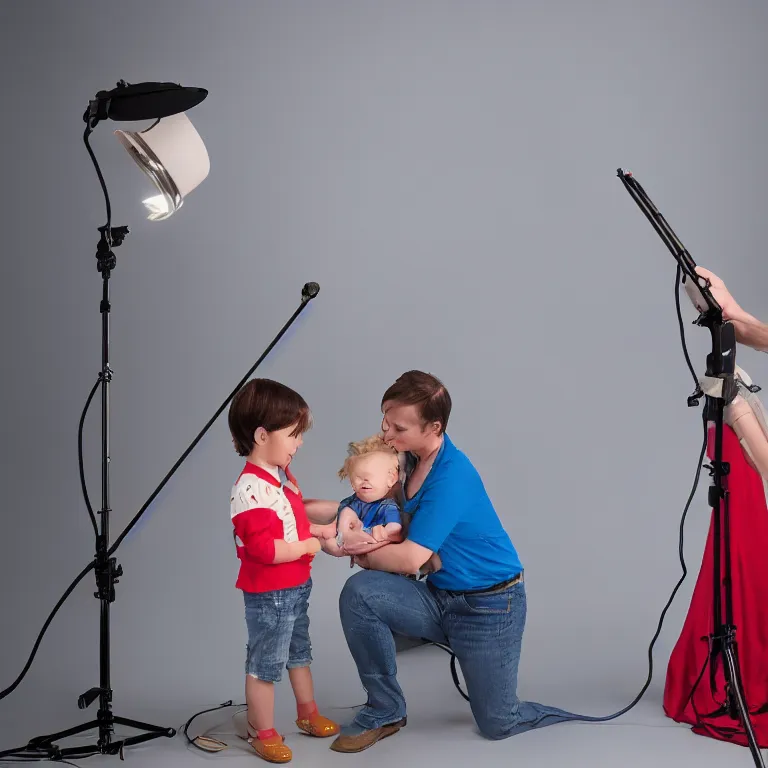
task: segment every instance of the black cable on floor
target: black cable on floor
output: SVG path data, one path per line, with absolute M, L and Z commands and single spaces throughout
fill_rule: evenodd
M 689 508 L 697 489 L 707 444 L 707 427 L 706 414 L 703 415 L 704 436 L 699 456 L 693 485 L 683 512 L 679 529 L 679 557 L 683 573 L 673 590 L 670 597 L 661 613 L 657 628 L 648 649 L 649 673 L 646 682 L 634 700 L 626 708 L 607 716 L 576 716 L 574 720 L 593 722 L 604 722 L 615 719 L 631 710 L 641 699 L 650 685 L 653 675 L 653 648 L 660 634 L 665 616 L 687 575 L 687 569 L 684 557 L 684 526 Z M 675 299 L 680 335 L 685 359 L 698 391 L 699 383 L 688 353 L 680 304 L 679 292 L 682 268 L 678 265 L 676 273 L 675 288 Z M 449 646 L 424 639 L 426 643 L 437 646 L 451 655 L 450 667 L 451 675 L 455 686 L 465 700 L 470 701 L 470 697 L 461 689 L 457 671 L 457 657 Z

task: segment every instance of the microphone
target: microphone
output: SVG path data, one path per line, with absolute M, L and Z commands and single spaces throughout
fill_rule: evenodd
M 302 291 L 302 303 L 306 303 L 317 296 L 319 292 L 320 288 L 319 284 L 315 282 L 308 282 L 303 286 Z

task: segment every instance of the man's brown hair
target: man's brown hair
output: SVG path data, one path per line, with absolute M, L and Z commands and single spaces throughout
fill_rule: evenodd
M 441 381 L 432 374 L 416 370 L 412 370 L 402 374 L 387 390 L 382 397 L 381 403 L 382 409 L 385 402 L 393 401 L 401 405 L 416 405 L 423 426 L 436 421 L 440 422 L 440 435 L 446 430 L 452 406 L 452 402 L 448 391 Z
M 253 449 L 255 432 L 260 426 L 269 433 L 296 424 L 291 436 L 296 436 L 309 430 L 312 425 L 312 415 L 306 402 L 297 392 L 285 385 L 269 379 L 259 378 L 250 381 L 239 390 L 232 401 L 228 415 L 228 423 L 236 451 L 241 456 L 248 456 Z

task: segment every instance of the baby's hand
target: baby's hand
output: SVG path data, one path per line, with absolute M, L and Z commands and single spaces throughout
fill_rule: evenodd
M 387 541 L 389 540 L 389 536 L 385 529 L 385 525 L 375 525 L 371 530 L 371 536 L 378 542 Z
M 362 521 L 356 516 L 352 516 L 347 520 L 340 520 L 340 526 L 346 531 L 362 531 L 363 527 Z

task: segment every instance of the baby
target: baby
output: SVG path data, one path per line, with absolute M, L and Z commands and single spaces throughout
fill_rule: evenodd
M 380 436 L 376 435 L 357 442 L 349 443 L 348 456 L 338 474 L 341 479 L 348 478 L 354 493 L 341 501 L 338 508 L 336 522 L 325 525 L 311 525 L 310 533 L 320 540 L 323 551 L 334 556 L 340 557 L 372 551 L 393 542 L 400 542 L 404 539 L 403 519 L 399 506 L 393 496 L 393 489 L 399 478 L 399 464 L 397 451 L 386 444 Z

